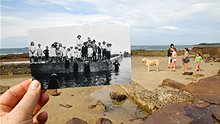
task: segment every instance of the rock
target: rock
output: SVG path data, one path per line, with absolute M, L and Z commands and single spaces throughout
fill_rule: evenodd
M 212 124 L 214 121 L 212 117 L 212 112 L 215 107 L 215 105 L 210 105 L 206 107 L 202 108 L 198 107 L 195 105 L 188 105 L 185 107 L 186 115 L 187 116 L 193 119 L 194 120 L 190 123 L 195 124 Z
M 184 91 L 171 89 L 172 88 L 161 87 L 156 89 L 152 91 L 150 91 L 144 88 L 138 84 L 133 82 L 131 84 L 127 85 L 121 85 L 122 87 L 133 101 L 141 108 L 145 111 L 149 113 L 151 113 L 160 108 L 168 103 L 185 103 L 189 104 L 199 101 L 189 93 Z
M 204 108 L 200 108 L 194 105 L 180 104 L 175 104 L 171 103 L 164 106 L 160 109 L 156 111 L 151 115 L 149 116 L 145 122 L 145 124 L 160 124 L 161 122 L 165 122 L 168 124 L 206 124 L 210 124 L 214 121 L 212 117 L 212 112 L 215 107 L 215 105 L 211 105 Z
M 112 92 L 108 95 L 110 95 L 111 99 L 119 101 L 122 101 L 127 99 L 127 96 L 125 94 L 116 92 Z
M 193 121 L 193 119 L 187 116 L 186 117 L 186 112 L 184 108 L 187 105 L 183 104 L 168 104 L 164 106 L 163 107 L 156 111 L 151 115 L 148 117 L 144 123 L 145 124 L 161 124 L 161 122 L 163 122 L 169 124 L 188 124 Z
M 220 47 L 216 47 L 206 46 L 196 46 L 198 47 L 193 47 L 191 51 L 195 53 L 209 54 L 210 56 L 213 55 L 217 55 L 219 58 L 220 54 Z
M 94 109 L 98 112 L 106 112 L 107 111 L 107 107 L 105 105 L 102 101 L 99 100 L 95 103 L 97 104 L 89 105 L 88 108 L 90 109 Z
M 184 79 L 187 79 L 185 80 L 196 81 L 196 79 L 191 77 L 188 77 Z
M 215 58 L 214 62 L 220 62 L 220 58 Z
M 201 79 L 196 83 L 191 83 L 186 85 L 183 89 L 183 90 L 187 91 L 197 98 L 199 99 L 207 102 L 216 104 L 220 105 L 220 89 L 219 91 L 220 85 L 220 76 L 216 75 L 215 76 L 211 76 L 206 78 Z
M 197 78 L 202 77 L 204 77 L 204 74 L 196 73 L 198 74 L 194 74 L 193 77 Z
M 48 88 L 47 93 L 53 96 L 58 96 L 62 93 L 60 91 L 59 93 L 57 89 L 49 89 Z
M 88 124 L 87 121 L 74 117 L 73 118 L 67 121 L 66 124 Z
M 65 104 L 67 105 L 59 104 L 61 106 L 67 108 L 71 108 L 72 106 L 73 105 Z
M 96 124 L 112 124 L 112 121 L 106 118 L 101 118 L 103 117 L 99 118 L 96 122 Z
M 198 107 L 201 108 L 207 108 L 210 104 L 206 102 L 202 101 L 199 102 L 194 104 Z
M 217 107 L 213 109 L 213 115 L 220 123 L 220 106 L 217 106 Z
M 183 75 L 193 75 L 193 72 L 185 72 L 183 73 L 181 74 Z
M 7 91 L 10 87 L 11 86 L 6 86 L 0 85 L 0 94 L 2 94 Z
M 159 86 L 166 86 L 176 89 L 182 89 L 185 85 L 176 81 L 172 80 L 167 78 L 168 79 L 164 79 L 162 83 L 163 84 Z

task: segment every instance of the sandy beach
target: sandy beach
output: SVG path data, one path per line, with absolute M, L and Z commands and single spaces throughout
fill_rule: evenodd
M 156 71 L 156 66 L 152 66 L 150 72 L 147 71 L 147 66 L 143 63 L 142 62 L 142 58 L 144 57 L 138 56 L 132 56 L 132 80 L 145 88 L 149 90 L 153 90 L 159 86 L 162 82 L 164 79 L 168 78 L 179 82 L 185 84 L 187 84 L 194 81 L 194 82 L 197 81 L 202 78 L 211 76 L 216 74 L 220 68 L 220 63 L 218 62 L 210 62 L 208 63 L 202 62 L 201 66 L 201 70 L 202 69 L 200 73 L 204 75 L 204 77 L 197 77 L 197 78 L 193 76 L 183 75 L 182 74 L 183 71 L 182 66 L 181 56 L 177 57 L 180 59 L 177 62 L 177 68 L 176 72 L 172 72 L 171 69 L 168 68 L 167 64 L 168 58 L 166 57 L 146 57 L 149 59 L 157 59 L 160 61 L 159 72 Z M 194 72 L 195 69 L 194 60 L 192 57 L 191 60 L 189 63 L 189 70 L 190 72 Z
M 114 103 L 109 96 L 109 93 L 112 91 L 124 92 L 120 86 L 116 85 L 109 86 L 97 87 L 73 88 L 59 89 L 58 91 L 62 94 L 58 96 L 50 96 L 50 101 L 44 107 L 42 111 L 47 111 L 49 115 L 48 124 L 61 123 L 65 123 L 73 117 L 76 117 L 85 120 L 89 123 L 95 123 L 98 118 L 102 117 L 110 119 L 113 123 L 118 124 L 122 123 L 127 124 L 135 124 L 143 122 L 143 118 L 148 115 L 136 105 L 132 100 L 128 99 L 122 103 L 118 104 Z M 173 72 L 167 68 L 167 57 L 146 57 L 149 59 L 158 59 L 160 62 L 160 68 L 159 72 L 156 71 L 156 67 L 152 65 L 150 73 L 147 70 L 147 66 L 141 61 L 143 57 L 139 56 L 132 56 L 132 81 L 136 82 L 145 88 L 149 90 L 153 90 L 161 84 L 164 79 L 168 78 L 179 82 L 185 84 L 187 84 L 193 81 L 197 81 L 202 78 L 210 76 L 215 75 L 220 68 L 220 62 L 211 62 L 207 63 L 203 62 L 201 67 L 202 69 L 201 73 L 205 76 L 197 78 L 193 76 L 182 75 L 182 63 L 179 56 L 177 64 L 177 71 Z M 10 76 L 1 76 L 0 83 L 2 85 L 14 86 L 22 81 L 31 77 L 30 75 L 14 75 Z M 107 111 L 105 112 L 98 109 L 89 109 L 88 106 L 95 103 L 97 100 L 101 100 L 107 107 Z M 192 58 L 188 66 L 190 67 L 189 71 L 194 71 L 194 64 Z M 68 108 L 61 106 L 64 105 L 71 105 L 72 107 Z

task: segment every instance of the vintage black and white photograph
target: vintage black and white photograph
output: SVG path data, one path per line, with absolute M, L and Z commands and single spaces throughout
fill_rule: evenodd
M 127 84 L 131 82 L 131 67 L 130 44 L 130 35 L 128 26 L 116 25 L 87 25 L 83 26 L 73 26 L 57 27 L 28 29 L 29 52 L 29 56 L 31 68 L 32 77 L 38 80 L 42 83 L 43 89 L 54 89 L 70 87 L 78 87 L 95 86 L 115 84 Z

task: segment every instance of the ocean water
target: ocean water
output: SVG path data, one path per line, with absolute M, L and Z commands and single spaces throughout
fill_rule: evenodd
M 131 48 L 133 50 L 167 50 L 169 46 L 170 45 L 137 45 L 139 46 L 132 45 Z M 24 48 L 1 48 L 0 51 L 0 55 L 13 54 L 29 53 L 28 52 L 28 48 L 26 47 Z M 187 47 L 188 48 L 190 49 L 194 47 L 193 45 L 176 45 L 174 46 L 178 49 L 176 50 L 181 50 Z
M 136 46 L 134 45 L 130 47 L 132 48 L 130 49 L 135 50 L 167 50 L 169 47 L 169 45 L 138 45 Z M 176 50 L 184 50 L 182 49 L 187 48 L 191 49 L 195 46 L 193 45 L 176 45 L 174 46 L 178 49 Z
M 26 47 L 24 48 L 0 48 L 0 55 L 13 54 L 17 54 L 28 53 L 28 48 Z

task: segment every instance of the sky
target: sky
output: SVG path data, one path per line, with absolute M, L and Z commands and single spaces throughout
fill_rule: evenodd
M 116 24 L 127 25 L 130 27 L 131 45 L 168 45 L 171 43 L 178 45 L 192 45 L 204 42 L 209 43 L 220 43 L 220 0 L 142 0 L 69 0 L 1 0 L 1 48 L 7 48 L 24 47 L 28 46 L 27 37 L 27 30 L 31 28 L 37 28 L 66 26 L 83 25 L 106 24 Z

